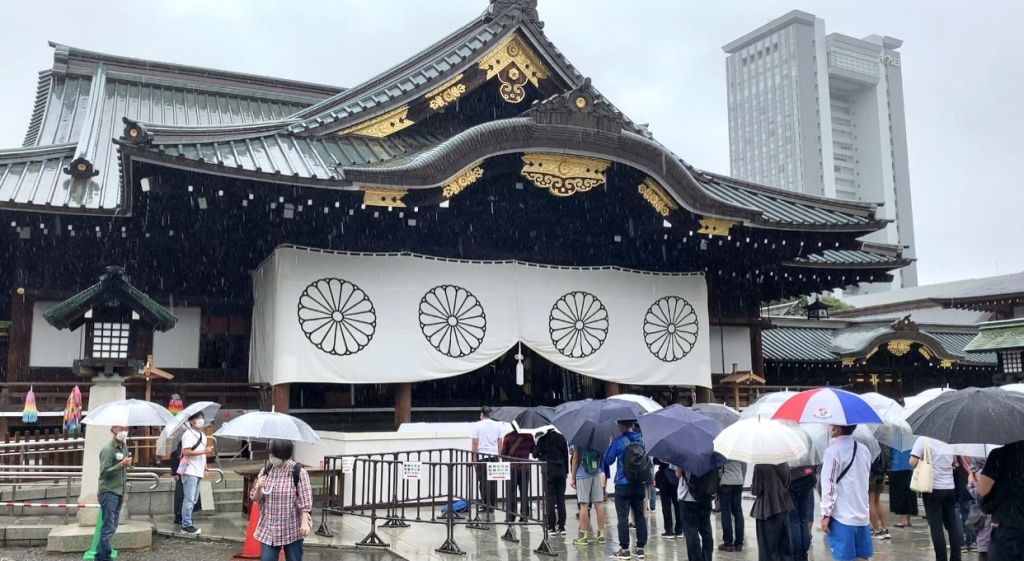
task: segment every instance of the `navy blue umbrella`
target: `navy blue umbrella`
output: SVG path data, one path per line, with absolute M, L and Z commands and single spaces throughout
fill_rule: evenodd
M 664 462 L 669 463 L 681 468 L 688 473 L 698 476 L 725 465 L 728 461 L 725 457 L 714 451 L 714 438 L 723 430 L 719 422 L 705 415 L 680 405 L 673 405 L 666 408 L 643 415 L 638 418 L 648 454 Z

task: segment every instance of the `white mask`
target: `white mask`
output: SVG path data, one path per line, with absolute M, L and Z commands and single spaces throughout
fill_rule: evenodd
M 277 458 L 273 456 L 269 456 L 269 460 L 273 467 L 275 468 L 280 466 L 283 462 L 283 460 L 279 458 Z
M 198 429 L 204 428 L 203 427 L 205 423 L 203 418 L 199 418 L 194 422 L 194 426 Z
M 128 432 L 126 431 L 121 431 L 116 434 L 116 438 L 119 442 L 123 442 L 122 443 L 126 441 L 128 437 Z

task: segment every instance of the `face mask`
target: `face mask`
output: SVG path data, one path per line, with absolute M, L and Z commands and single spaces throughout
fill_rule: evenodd
M 278 467 L 283 463 L 282 459 L 271 456 L 270 455 L 269 460 L 273 467 Z
M 194 423 L 195 427 L 199 429 L 203 428 L 204 424 L 204 419 L 200 418 L 201 419 L 197 419 Z
M 128 437 L 128 432 L 126 431 L 121 431 L 116 434 L 116 438 L 119 442 L 123 442 L 122 443 L 126 441 Z

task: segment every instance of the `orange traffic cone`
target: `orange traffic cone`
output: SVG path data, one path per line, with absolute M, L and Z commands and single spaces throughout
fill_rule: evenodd
M 254 501 L 251 505 L 245 540 L 243 546 L 242 551 L 239 555 L 233 556 L 233 559 L 259 559 L 261 555 L 261 543 L 255 539 L 254 535 L 259 519 L 260 512 L 258 503 Z

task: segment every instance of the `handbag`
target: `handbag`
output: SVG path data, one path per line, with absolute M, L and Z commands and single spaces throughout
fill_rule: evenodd
M 933 490 L 934 477 L 933 472 L 932 459 L 929 442 L 925 440 L 923 448 L 923 456 L 914 469 L 910 485 L 911 490 L 922 493 L 931 493 Z
M 983 528 L 986 522 L 986 516 L 982 511 L 980 506 L 976 503 L 972 503 L 966 523 L 968 528 L 969 528 L 976 532 L 980 532 Z
M 190 457 L 181 453 L 179 462 L 175 472 L 178 475 L 184 475 L 186 470 L 190 463 Z M 191 447 L 191 451 L 195 451 L 199 446 L 202 442 L 202 435 L 199 436 L 195 444 Z

